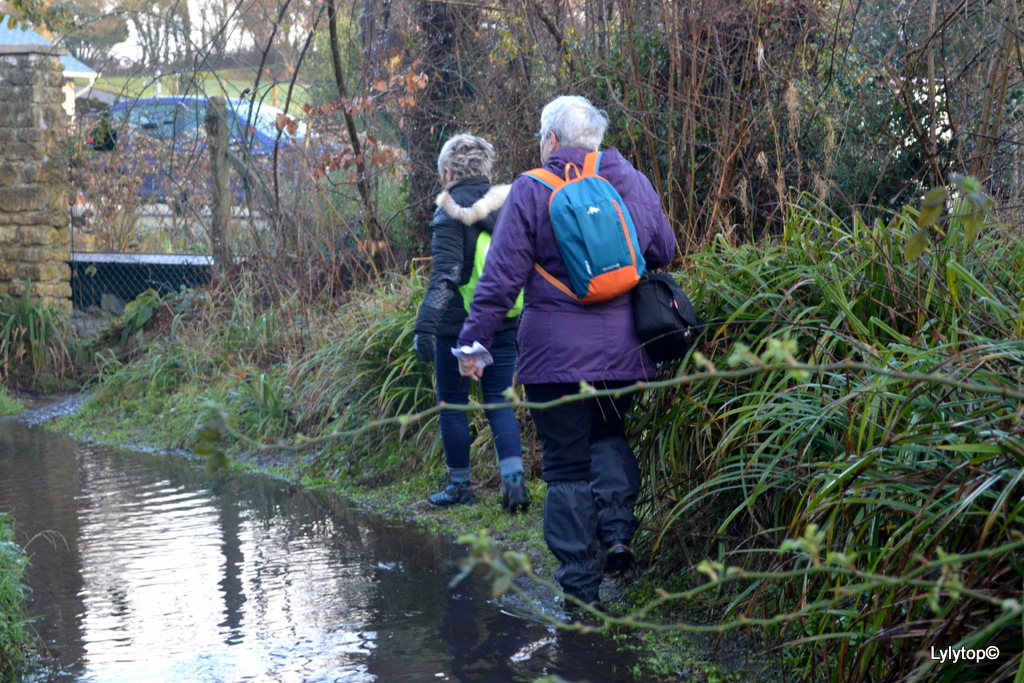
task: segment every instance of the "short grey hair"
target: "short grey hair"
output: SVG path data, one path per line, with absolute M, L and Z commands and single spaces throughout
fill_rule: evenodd
M 444 143 L 439 154 L 437 162 L 438 174 L 444 183 L 444 169 L 450 169 L 453 175 L 452 182 L 474 177 L 482 176 L 489 179 L 496 157 L 493 146 L 482 138 L 468 134 L 457 134 Z
M 609 123 L 609 118 L 605 112 L 596 108 L 586 98 L 579 96 L 560 96 L 548 103 L 541 112 L 541 137 L 545 137 L 551 132 L 555 133 L 560 148 L 578 148 L 590 151 L 598 151 Z

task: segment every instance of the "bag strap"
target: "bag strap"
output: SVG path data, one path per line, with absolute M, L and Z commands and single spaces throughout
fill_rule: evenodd
M 555 191 L 565 185 L 566 181 L 554 173 L 543 168 L 538 168 L 524 172 L 523 175 L 530 177 L 545 185 L 553 191 Z
M 601 152 L 595 152 L 586 153 L 582 175 L 574 164 L 567 165 L 565 173 L 567 178 L 561 178 L 556 174 L 543 168 L 534 169 L 523 173 L 549 187 L 553 193 L 569 182 L 570 168 L 576 171 L 577 178 L 588 175 L 597 175 L 600 162 Z M 538 263 L 534 262 L 534 267 L 537 272 L 560 291 L 578 302 L 579 298 L 573 293 L 569 287 L 552 275 Z
M 534 262 L 534 269 L 549 282 L 558 289 L 574 300 L 578 302 L 579 298 L 562 282 L 552 275 L 538 263 Z
M 521 173 L 545 185 L 554 192 L 569 182 L 588 175 L 598 175 L 602 152 L 597 151 L 587 153 L 585 157 L 582 172 L 573 162 L 566 165 L 564 178 L 544 168 L 537 168 Z M 569 177 L 574 174 L 574 178 Z

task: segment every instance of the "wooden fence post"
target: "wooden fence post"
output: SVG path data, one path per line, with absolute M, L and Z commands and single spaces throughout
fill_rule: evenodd
M 212 255 L 218 272 L 223 277 L 231 263 L 231 256 L 229 243 L 231 211 L 231 196 L 228 154 L 228 125 L 226 101 L 224 97 L 210 97 L 205 120 L 211 165 L 211 219 L 210 238 Z

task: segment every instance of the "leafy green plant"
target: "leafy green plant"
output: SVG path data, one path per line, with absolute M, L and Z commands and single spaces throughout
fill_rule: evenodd
M 256 376 L 250 377 L 243 374 L 237 376 L 236 387 L 229 395 L 229 403 L 236 408 L 238 415 L 238 428 L 260 440 L 275 440 L 283 438 L 293 431 L 294 423 L 292 400 L 292 388 L 284 383 L 281 378 L 273 374 L 260 373 Z
M 984 193 L 982 185 L 977 179 L 956 174 L 951 174 L 950 183 L 956 187 L 958 196 L 954 199 L 954 209 L 948 217 L 947 227 L 961 229 L 968 245 L 975 240 L 979 231 L 987 221 L 991 221 L 995 208 L 995 201 Z M 924 197 L 917 215 L 917 231 L 911 235 L 906 244 L 906 255 L 908 259 L 918 258 L 928 246 L 932 232 L 940 230 L 939 222 L 950 198 L 945 186 L 931 189 Z
M 416 414 L 434 406 L 432 366 L 417 360 L 412 348 L 413 330 L 417 310 L 425 288 L 425 276 L 416 269 L 405 275 L 388 275 L 365 293 L 353 294 L 351 300 L 339 311 L 336 324 L 339 335 L 292 367 L 290 384 L 303 387 L 305 409 L 300 416 L 300 428 L 313 433 L 348 429 L 372 421 Z M 436 437 L 436 421 L 433 416 L 413 423 L 398 423 L 375 430 L 364 441 L 348 442 L 349 455 L 364 449 L 378 454 L 384 435 L 411 440 L 413 447 L 404 446 L 390 458 L 383 458 L 378 463 L 383 470 L 394 469 L 397 473 L 410 456 L 420 458 L 424 441 L 432 444 Z M 323 458 L 318 467 L 327 467 L 331 458 Z
M 154 289 L 150 288 L 140 294 L 133 300 L 125 305 L 124 312 L 119 321 L 122 327 L 121 344 L 126 346 L 129 339 L 143 330 L 146 323 L 152 318 L 155 311 L 162 302 L 162 298 Z

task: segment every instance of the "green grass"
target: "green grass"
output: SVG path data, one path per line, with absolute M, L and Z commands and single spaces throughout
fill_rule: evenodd
M 18 398 L 11 396 L 7 387 L 0 385 L 0 415 L 10 415 L 19 413 L 24 410 L 24 403 Z
M 35 644 L 27 609 L 27 588 L 24 583 L 24 575 L 28 565 L 28 558 L 23 549 L 14 542 L 13 519 L 8 515 L 0 512 L 0 681 L 18 681 L 28 656 Z
M 720 581 L 733 597 L 722 622 L 761 619 L 776 642 L 804 642 L 801 665 L 808 677 L 847 681 L 880 680 L 890 673 L 936 675 L 935 664 L 913 657 L 922 647 L 999 645 L 1004 654 L 998 665 L 1020 666 L 1020 613 L 1014 585 L 1024 554 L 1019 533 L 1022 494 L 1021 401 L 1003 393 L 1021 388 L 1024 349 L 1018 308 L 1024 253 L 1019 241 L 991 227 L 973 244 L 952 224 L 924 257 L 907 259 L 904 246 L 918 229 L 912 211 L 868 226 L 855 219 L 848 225 L 809 210 L 791 213 L 783 240 L 734 248 L 718 242 L 693 257 L 685 278 L 704 316 L 716 322 L 702 349 L 714 368 L 645 398 L 641 417 L 632 424 L 649 478 L 646 517 L 651 531 L 639 541 L 646 554 L 668 558 L 664 572 L 709 558 L 749 574 Z M 944 665 L 943 680 L 966 674 L 971 664 Z M 679 375 L 696 370 L 693 363 L 669 370 Z M 807 365 L 798 373 L 787 367 L 793 362 Z
M 250 74 L 237 70 L 199 74 L 201 91 L 209 96 L 220 95 L 231 97 L 238 97 L 247 89 L 251 90 L 255 82 L 255 73 Z M 130 98 L 157 96 L 157 85 L 152 76 L 141 77 L 135 76 L 100 76 L 93 86 L 97 89 L 117 93 Z M 260 95 L 266 103 L 283 108 L 287 94 L 287 84 L 274 84 L 262 79 Z M 167 74 L 160 79 L 160 93 L 164 95 L 178 94 L 180 88 L 175 75 Z M 305 90 L 299 86 L 293 90 L 292 103 L 288 110 L 298 116 L 306 99 Z

